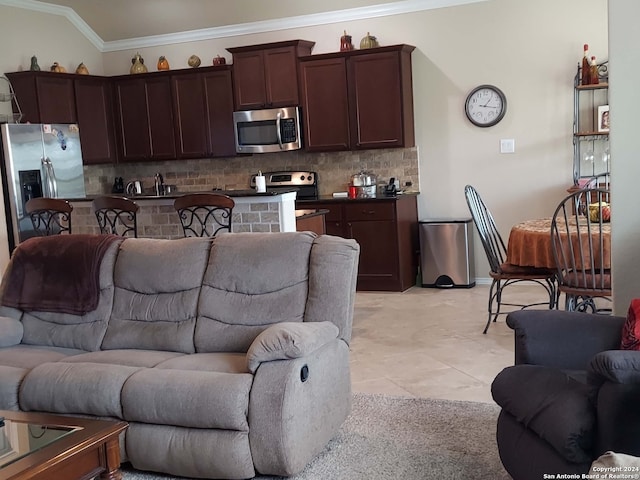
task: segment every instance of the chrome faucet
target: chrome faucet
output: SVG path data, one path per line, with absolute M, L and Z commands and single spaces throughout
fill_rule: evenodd
M 164 181 L 163 177 L 160 173 L 156 173 L 154 176 L 154 182 L 155 194 L 158 196 L 164 195 Z

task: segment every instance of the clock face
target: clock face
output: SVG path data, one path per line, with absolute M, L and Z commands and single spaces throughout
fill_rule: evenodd
M 506 112 L 506 98 L 503 92 L 495 86 L 487 85 L 481 85 L 473 90 L 467 97 L 465 104 L 465 112 L 469 120 L 475 125 L 481 127 L 489 127 L 498 123 L 504 116 Z

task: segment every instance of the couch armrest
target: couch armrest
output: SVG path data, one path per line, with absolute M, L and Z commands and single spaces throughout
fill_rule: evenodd
M 622 384 L 640 384 L 640 352 L 636 351 L 620 350 L 612 350 L 596 354 L 592 359 L 589 365 L 588 373 L 590 382 L 596 385 L 600 385 L 606 381 Z
M 602 351 L 620 348 L 622 327 L 626 318 L 620 317 L 553 310 L 520 310 L 507 315 L 507 325 L 515 330 L 515 363 L 549 366 L 567 370 L 586 370 L 590 360 L 596 354 Z
M 20 344 L 22 340 L 24 331 L 22 323 L 18 320 L 8 317 L 0 316 L 0 347 L 7 347 Z
M 338 337 L 339 329 L 334 323 L 326 322 L 284 322 L 272 325 L 258 335 L 252 343 L 247 352 L 247 367 L 251 373 L 255 373 L 262 362 L 299 358 L 305 356 Z

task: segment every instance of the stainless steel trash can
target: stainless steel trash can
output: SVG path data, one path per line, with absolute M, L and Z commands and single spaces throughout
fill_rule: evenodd
M 427 219 L 419 221 L 419 227 L 422 287 L 432 287 L 443 288 L 458 287 L 469 288 L 475 286 L 475 272 L 473 238 L 473 224 L 471 218 L 462 218 L 458 219 Z

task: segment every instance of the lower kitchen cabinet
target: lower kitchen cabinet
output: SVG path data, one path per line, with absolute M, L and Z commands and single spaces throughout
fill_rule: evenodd
M 297 208 L 314 209 L 326 209 L 326 234 L 355 239 L 361 247 L 357 285 L 357 289 L 363 291 L 403 291 L 414 285 L 417 273 L 418 232 L 417 201 L 416 195 L 402 195 L 397 197 L 387 197 L 372 199 L 335 199 L 304 201 L 297 202 Z

